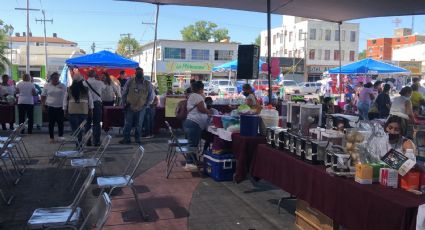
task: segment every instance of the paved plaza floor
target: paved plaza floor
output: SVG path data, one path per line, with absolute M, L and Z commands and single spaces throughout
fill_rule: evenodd
M 135 183 L 138 195 L 149 217 L 149 221 L 143 221 L 139 214 L 135 201 L 129 189 L 116 190 L 112 195 L 112 212 L 104 229 L 153 229 L 200 230 L 209 229 L 213 230 L 238 229 L 244 230 L 283 229 L 296 229 L 294 215 L 295 201 L 291 200 L 285 201 L 279 215 L 277 206 L 278 200 L 288 194 L 263 181 L 253 182 L 247 180 L 239 184 L 231 182 L 216 182 L 210 178 L 198 173 L 184 171 L 179 162 L 169 179 L 165 179 L 165 164 L 164 159 L 166 155 L 168 134 L 162 133 L 151 139 L 143 140 L 142 144 L 146 151 L 143 161 L 136 174 Z M 8 194 L 12 193 L 16 196 L 11 205 L 0 204 L 0 229 L 26 229 L 26 223 L 34 209 L 42 207 L 64 206 L 71 203 L 76 191 L 70 191 L 69 180 L 73 172 L 72 168 L 66 167 L 59 169 L 49 163 L 49 159 L 57 148 L 59 144 L 50 144 L 46 127 L 24 137 L 32 159 L 31 163 L 18 184 L 6 190 Z M 109 132 L 114 137 L 103 159 L 103 171 L 105 175 L 111 175 L 118 174 L 123 171 L 137 147 L 135 144 L 125 145 L 117 144 L 121 137 L 116 128 Z M 93 182 L 81 204 L 83 211 L 87 213 L 100 191 Z M 88 154 L 95 151 L 96 147 L 87 147 Z M 6 131 L 0 135 L 8 135 Z M 0 184 L 0 188 L 4 188 L 4 184 Z

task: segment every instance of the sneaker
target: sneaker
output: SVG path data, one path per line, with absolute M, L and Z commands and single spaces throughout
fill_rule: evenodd
M 185 163 L 187 164 L 184 166 L 184 170 L 186 171 L 195 172 L 193 171 L 198 171 L 198 167 L 196 165 L 192 164 Z
M 61 142 L 66 140 L 66 138 L 62 136 L 60 137 L 58 137 L 58 141 L 60 141 Z
M 132 142 L 129 140 L 123 139 L 118 142 L 120 144 L 129 144 Z

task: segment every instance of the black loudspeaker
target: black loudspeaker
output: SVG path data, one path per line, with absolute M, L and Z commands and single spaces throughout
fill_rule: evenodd
M 237 79 L 257 79 L 259 74 L 259 64 L 260 50 L 259 46 L 255 45 L 239 45 L 238 50 L 238 56 L 237 75 Z

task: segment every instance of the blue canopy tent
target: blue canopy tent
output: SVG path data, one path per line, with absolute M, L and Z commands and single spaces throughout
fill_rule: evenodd
M 226 63 L 223 64 L 212 68 L 212 71 L 215 72 L 233 71 L 237 71 L 238 62 L 237 60 L 233 60 L 233 61 Z M 264 63 L 265 65 L 265 62 L 261 60 L 259 60 L 259 69 L 261 72 L 261 68 Z
M 327 71 L 330 74 L 385 74 L 410 73 L 408 72 L 411 72 L 403 68 L 379 61 L 369 58 L 367 58 L 341 67 L 341 71 L 339 67 L 333 68 Z
M 139 66 L 139 63 L 108 51 L 105 50 L 91 54 L 69 59 L 66 60 L 66 65 L 70 66 L 74 65 L 79 67 L 86 66 L 96 66 L 110 68 L 135 68 Z

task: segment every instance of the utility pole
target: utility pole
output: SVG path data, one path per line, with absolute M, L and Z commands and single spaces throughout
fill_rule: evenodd
M 38 22 L 42 22 L 44 25 L 44 42 L 45 56 L 45 60 L 46 76 L 47 74 L 46 78 L 47 78 L 49 69 L 48 66 L 48 54 L 47 49 L 46 32 L 46 22 L 51 22 L 52 25 L 53 23 L 53 19 L 47 20 L 46 21 L 45 15 L 45 11 L 43 10 L 42 9 L 43 19 L 36 19 L 36 23 Z
M 96 52 L 95 51 L 95 47 L 96 48 L 95 42 L 93 42 L 91 46 L 92 53 Z
M 156 68 L 156 56 L 155 58 L 156 53 L 156 49 L 157 33 L 157 29 L 159 10 L 159 4 L 156 4 L 156 13 L 155 22 L 153 23 L 148 23 L 142 22 L 142 24 L 150 25 L 154 25 L 155 27 L 154 36 L 152 58 L 151 75 L 154 75 L 152 76 L 151 77 L 151 81 L 155 82 L 157 81 Z
M 130 41 L 131 37 L 131 33 L 123 33 L 125 34 L 120 34 L 120 36 L 127 36 Z M 127 48 L 129 53 L 129 57 L 130 55 L 132 52 L 131 53 L 131 48 L 130 43 L 128 43 Z
M 39 11 L 39 9 L 33 9 L 29 8 L 29 0 L 27 0 L 26 8 L 15 8 L 15 10 L 25 10 L 26 12 L 26 49 L 26 73 L 29 74 L 30 74 L 30 55 L 29 38 L 29 33 L 30 29 L 29 24 L 29 11 Z
M 307 47 L 307 32 L 302 32 L 301 35 L 305 37 L 303 38 L 304 42 L 304 78 L 306 79 L 304 79 L 307 83 L 308 79 L 307 64 L 307 56 L 308 58 L 307 50 L 308 52 Z

